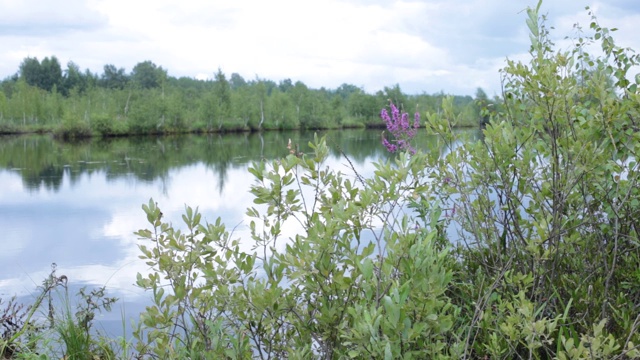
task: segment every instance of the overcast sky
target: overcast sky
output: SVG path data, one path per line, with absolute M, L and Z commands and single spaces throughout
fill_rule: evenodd
M 70 59 L 81 67 L 101 74 L 104 64 L 112 64 L 130 71 L 136 63 L 149 60 L 166 69 L 171 76 L 210 77 L 220 68 L 228 76 L 235 71 L 248 80 L 257 77 L 278 81 L 286 78 L 302 81 L 312 88 L 335 88 L 343 83 L 353 84 L 370 93 L 398 83 L 406 93 L 439 92 L 472 95 L 477 87 L 482 87 L 491 95 L 499 90 L 499 71 L 506 57 L 521 58 L 529 50 L 524 8 L 536 5 L 536 1 L 514 0 L 432 0 L 410 1 L 356 0 L 157 0 L 149 1 L 127 0 L 0 0 L 0 79 L 14 74 L 25 57 L 57 56 L 64 68 Z M 615 37 L 621 45 L 640 49 L 640 37 L 636 37 L 640 16 L 640 0 L 548 0 L 542 5 L 558 40 L 575 33 L 572 25 L 578 21 L 588 30 L 589 18 L 584 8 L 588 5 L 595 11 L 602 26 L 620 28 Z

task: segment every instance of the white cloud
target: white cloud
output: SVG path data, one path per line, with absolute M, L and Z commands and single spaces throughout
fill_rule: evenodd
M 288 78 L 305 82 L 309 86 L 334 88 L 343 83 L 351 83 L 371 92 L 398 83 L 404 91 L 433 93 L 442 90 L 449 93 L 472 94 L 478 86 L 486 87 L 490 93 L 498 90 L 499 76 L 494 67 L 507 57 L 528 51 L 524 9 L 536 3 L 527 1 L 463 0 L 454 2 L 438 0 L 412 1 L 343 1 L 247 0 L 231 2 L 196 0 L 175 1 L 76 0 L 48 3 L 29 0 L 20 2 L 0 0 L 0 40 L 4 45 L 0 54 L 0 78 L 14 74 L 24 57 L 57 55 L 63 65 L 70 60 L 99 74 L 106 63 L 131 70 L 136 63 L 149 59 L 167 69 L 172 76 L 201 77 L 213 74 L 219 67 L 228 75 L 236 72 L 249 79 L 258 76 L 276 81 Z M 640 17 L 640 5 L 630 0 L 591 2 L 603 25 L 621 28 L 616 36 L 624 46 L 638 47 L 640 43 L 633 31 Z M 560 2 L 544 2 L 543 13 L 549 13 L 549 25 L 555 26 L 558 39 L 571 34 L 573 24 L 579 20 L 587 28 L 589 20 L 582 3 Z

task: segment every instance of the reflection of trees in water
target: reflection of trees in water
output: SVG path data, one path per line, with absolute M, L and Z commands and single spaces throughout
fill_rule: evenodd
M 52 191 L 58 191 L 60 188 L 62 183 L 64 168 L 60 166 L 47 165 L 37 173 L 29 172 L 24 173 L 22 178 L 24 187 L 31 191 L 36 191 L 43 187 L 47 190 Z
M 169 185 L 171 169 L 202 163 L 217 175 L 219 192 L 223 191 L 228 181 L 229 171 L 233 169 L 243 169 L 251 162 L 282 157 L 288 154 L 287 146 L 289 139 L 303 152 L 311 152 L 307 145 L 313 138 L 315 132 L 266 132 L 258 133 L 191 135 L 156 137 L 134 137 L 107 139 L 92 139 L 87 141 L 71 143 L 57 141 L 47 136 L 35 135 L 4 138 L 0 145 L 0 168 L 20 169 L 25 188 L 36 190 L 43 186 L 49 190 L 58 191 L 66 176 L 72 187 L 84 175 L 100 172 L 105 174 L 107 181 L 132 178 L 147 183 L 160 181 L 164 192 Z M 346 154 L 354 163 L 361 164 L 373 158 L 389 158 L 393 157 L 380 145 L 380 130 L 369 130 L 360 129 L 318 132 L 319 137 L 327 134 L 331 155 L 338 158 Z M 441 145 L 431 137 L 417 136 L 417 147 L 427 151 L 442 151 Z M 478 132 L 470 132 L 477 138 Z

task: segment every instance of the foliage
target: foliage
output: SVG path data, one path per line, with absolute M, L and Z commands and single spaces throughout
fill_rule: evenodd
M 460 142 L 452 130 L 461 115 L 453 110 L 454 98 L 444 98 L 441 114 L 429 114 L 427 127 L 448 147 L 444 154 L 400 153 L 394 164 L 380 163 L 371 179 L 352 174 L 352 180 L 323 166 L 326 144 L 322 141 L 310 144 L 314 152 L 306 155 L 295 151 L 285 159 L 255 165 L 250 171 L 258 181 L 252 189 L 257 207 L 248 209 L 252 242 L 235 240 L 218 219 L 214 224 L 203 224 L 197 210 L 186 208 L 184 233 L 161 219 L 161 211 L 152 200 L 144 208 L 153 229 L 137 232 L 150 243 L 141 245 L 142 254 L 154 271 L 138 278 L 138 284 L 154 293 L 154 303 L 142 316 L 139 351 L 174 356 L 289 358 L 527 358 L 532 359 L 639 358 L 638 271 L 640 249 L 635 221 L 640 205 L 636 159 L 639 144 L 634 121 L 638 115 L 637 87 L 629 82 L 626 73 L 639 59 L 627 50 L 617 47 L 606 30 L 593 21 L 594 39 L 577 39 L 575 50 L 555 52 L 538 7 L 527 11 L 532 42 L 530 63 L 509 61 L 503 73 L 504 84 L 503 102 L 491 116 L 481 141 Z M 603 58 L 587 56 L 583 43 L 601 40 Z M 612 82 L 599 74 L 612 74 Z
M 152 291 L 154 303 L 142 316 L 137 334 L 139 352 L 179 357 L 178 349 L 205 357 L 306 358 L 313 355 L 319 358 L 353 357 L 366 353 L 367 357 L 410 356 L 424 358 L 448 348 L 455 311 L 445 294 L 452 275 L 445 264 L 453 260 L 449 254 L 436 245 L 441 234 L 436 231 L 437 216 L 427 217 L 419 223 L 410 220 L 405 208 L 422 187 L 415 185 L 425 174 L 423 156 L 401 156 L 395 164 L 379 164 L 375 177 L 355 182 L 339 173 L 325 169 L 323 163 L 329 151 L 323 140 L 311 144 L 314 153 L 298 157 L 294 154 L 269 164 L 259 163 L 250 170 L 257 180 L 251 191 L 258 207 L 249 209 L 252 245 L 235 240 L 218 218 L 214 223 L 203 223 L 197 210 L 187 208 L 183 219 L 187 230 L 183 232 L 162 220 L 162 212 L 152 200 L 144 208 L 152 228 L 136 233 L 148 242 L 140 245 L 143 257 L 154 271 L 148 275 L 138 274 L 137 285 Z M 286 238 L 283 233 L 291 226 L 300 230 L 293 238 Z
M 95 314 L 103 310 L 109 311 L 117 299 L 106 296 L 104 287 L 87 292 L 86 288 L 81 288 L 75 300 L 78 300 L 77 309 L 74 315 L 70 307 L 72 300 L 68 294 L 68 278 L 64 275 L 56 275 L 57 266 L 54 262 L 51 267 L 51 273 L 43 283 L 40 292 L 33 305 L 26 307 L 22 304 L 18 304 L 15 298 L 11 299 L 3 310 L 0 325 L 3 329 L 2 336 L 0 340 L 0 354 L 2 358 L 37 359 L 59 358 L 70 359 L 115 359 L 119 349 L 114 349 L 113 341 L 95 331 L 92 327 Z M 62 303 L 57 302 L 54 296 L 60 288 L 64 288 Z M 36 311 L 42 311 L 45 315 L 44 319 L 35 319 Z M 119 347 L 125 350 L 126 344 L 120 343 Z M 46 302 L 46 312 L 43 306 Z M 61 356 L 55 357 L 56 352 Z
M 106 88 L 113 89 L 124 89 L 129 81 L 129 78 L 126 74 L 124 68 L 116 68 L 115 65 L 108 64 L 104 66 L 103 74 L 100 79 L 100 84 Z M 150 80 L 152 82 L 156 80 L 153 73 Z
M 353 85 L 343 84 L 336 89 L 311 89 L 300 81 L 282 80 L 278 86 L 274 81 L 257 77 L 249 82 L 235 72 L 229 80 L 220 68 L 213 75 L 211 81 L 171 77 L 165 69 L 148 60 L 136 64 L 130 72 L 111 64 L 104 65 L 102 74 L 94 74 L 89 71 L 82 72 L 77 64 L 69 62 L 64 72 L 54 55 L 41 61 L 36 58 L 25 58 L 17 75 L 0 82 L 0 132 L 57 131 L 65 134 L 65 118 L 82 119 L 89 125 L 92 134 L 105 136 L 129 134 L 248 131 L 295 129 L 328 129 L 350 127 L 380 127 L 379 116 L 376 110 L 393 99 L 399 108 L 436 112 L 445 97 L 443 93 L 412 95 L 404 94 L 398 85 L 370 94 Z M 470 96 L 453 96 L 453 110 L 461 119 L 460 126 L 477 126 L 481 111 Z M 113 123 L 105 122 L 106 117 Z
M 73 315 L 70 306 L 71 299 L 69 297 L 66 286 L 65 287 L 64 310 L 60 317 L 55 319 L 53 326 L 61 341 L 61 345 L 64 345 L 64 358 L 72 360 L 96 359 L 108 359 L 115 358 L 115 352 L 112 348 L 109 341 L 104 337 L 94 333 L 92 326 L 96 313 L 103 311 L 111 311 L 111 306 L 119 299 L 106 296 L 104 287 L 87 292 L 86 288 L 81 288 L 77 295 L 78 302 L 76 311 Z
M 60 64 L 58 60 L 55 56 L 50 57 L 52 58 L 46 57 L 41 62 L 36 58 L 26 57 L 20 66 L 20 75 L 29 85 L 36 86 L 47 91 L 51 91 L 56 86 L 60 86 L 62 82 L 62 72 Z
M 428 112 L 426 128 L 446 147 L 426 152 L 400 152 L 393 161 L 375 163 L 376 172 L 367 178 L 330 169 L 325 161 L 329 152 L 325 139 L 314 139 L 307 154 L 290 142 L 288 157 L 254 164 L 249 170 L 255 180 L 251 190 L 256 205 L 247 209 L 250 236 L 239 240 L 218 217 L 213 223 L 204 222 L 198 210 L 186 206 L 182 227 L 164 221 L 161 209 L 152 199 L 143 208 L 151 228 L 139 230 L 141 257 L 152 271 L 137 275 L 136 284 L 152 293 L 152 304 L 142 313 L 135 334 L 138 357 L 181 358 L 340 359 L 344 358 L 485 359 L 640 359 L 640 316 L 637 309 L 640 303 L 640 243 L 636 221 L 640 214 L 638 156 L 640 141 L 636 120 L 640 115 L 639 78 L 632 84 L 628 72 L 639 64 L 640 56 L 615 44 L 611 32 L 592 18 L 593 37 L 578 36 L 570 50 L 555 50 L 539 5 L 526 11 L 531 43 L 529 62 L 508 61 L 502 72 L 503 100 L 490 110 L 487 98 L 479 91 L 476 98 L 487 123 L 481 140 L 464 142 L 453 130 L 464 115 L 456 109 L 456 97 L 440 97 L 440 113 Z M 255 107 L 247 113 L 222 111 L 226 116 L 251 116 L 270 108 L 260 106 L 269 94 L 288 93 L 299 125 L 312 126 L 317 119 L 331 119 L 320 101 L 327 92 L 314 93 L 301 83 L 282 82 L 277 88 L 265 80 L 251 96 Z M 82 294 L 89 306 L 75 319 L 69 318 L 73 335 L 89 328 L 92 312 L 99 310 L 103 293 Z M 173 119 L 162 90 L 156 89 L 158 110 L 154 116 L 164 128 Z M 15 351 L 26 329 L 10 326 L 2 350 Z M 231 87 L 219 70 L 218 91 L 248 91 L 250 86 L 234 76 Z M 385 89 L 385 95 L 399 105 L 407 101 L 397 87 Z M 9 318 L 31 320 L 32 308 L 24 317 L 13 306 L 6 309 Z M 336 104 L 360 92 L 345 85 Z M 52 275 L 43 294 L 63 279 Z M 592 56 L 586 51 L 599 43 L 602 56 Z M 214 102 L 210 113 L 219 115 L 222 104 Z M 401 125 L 400 137 L 415 129 Z M 142 106 L 144 99 L 135 98 L 131 106 Z M 17 92 L 30 92 L 23 82 Z
M 594 17 L 590 26 L 594 37 L 576 39 L 574 49 L 558 52 L 550 40 L 544 17 L 539 15 L 539 7 L 527 11 L 527 24 L 531 32 L 530 62 L 526 63 L 509 60 L 502 72 L 504 87 L 502 110 L 494 113 L 484 132 L 484 141 L 460 145 L 450 128 L 455 119 L 445 110 L 441 115 L 430 115 L 427 127 L 449 146 L 449 151 L 434 164 L 436 178 L 433 189 L 453 211 L 452 220 L 461 229 L 451 237 L 459 242 L 461 265 L 476 287 L 461 293 L 462 299 L 483 298 L 467 321 L 479 326 L 469 330 L 468 345 L 477 355 L 494 358 L 537 357 L 583 358 L 587 353 L 594 358 L 637 357 L 638 329 L 638 287 L 637 265 L 640 260 L 640 249 L 636 220 L 640 212 L 639 174 L 636 160 L 640 145 L 635 120 L 640 114 L 637 86 L 628 80 L 628 70 L 638 65 L 640 58 L 628 49 L 618 47 L 610 36 L 611 30 L 601 27 Z M 602 57 L 587 54 L 587 44 L 601 44 Z M 507 275 L 523 277 L 518 287 L 511 286 Z M 535 333 L 526 333 L 525 323 L 534 327 Z
M 63 119 L 60 127 L 55 129 L 54 136 L 64 139 L 70 140 L 82 138 L 91 137 L 92 135 L 92 131 L 90 126 L 85 120 L 70 116 Z
M 165 80 L 166 76 L 166 71 L 161 67 L 148 60 L 137 64 L 133 67 L 131 74 L 131 80 L 135 86 L 138 86 L 145 89 L 156 88 L 162 86 Z M 118 72 L 118 77 L 120 75 Z
M 13 356 L 13 354 L 18 352 L 15 336 L 27 326 L 25 319 L 30 309 L 23 304 L 17 303 L 16 298 L 14 297 L 5 303 L 0 299 L 1 312 L 0 319 L 0 328 L 2 332 L 0 348 L 0 356 L 3 358 L 9 358 Z
M 24 305 L 17 304 L 14 299 L 9 302 L 3 312 L 1 323 L 4 329 L 2 339 L 0 339 L 0 355 L 9 358 L 13 356 L 22 356 L 23 353 L 28 354 L 37 348 L 37 343 L 44 328 L 43 324 L 36 320 L 34 316 L 37 311 L 46 299 L 50 300 L 52 292 L 58 287 L 66 284 L 67 277 L 63 275 L 59 277 L 56 274 L 56 263 L 51 264 L 51 273 L 43 282 L 40 291 L 33 304 L 25 309 Z

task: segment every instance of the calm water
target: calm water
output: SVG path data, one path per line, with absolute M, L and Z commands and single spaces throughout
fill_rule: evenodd
M 229 228 L 236 227 L 235 236 L 241 238 L 248 234 L 248 220 L 244 213 L 253 200 L 248 192 L 253 180 L 246 168 L 255 161 L 286 156 L 288 140 L 301 145 L 301 151 L 308 151 L 307 145 L 314 133 L 271 133 L 263 134 L 191 135 L 168 137 L 123 138 L 70 143 L 56 141 L 47 136 L 0 137 L 0 299 L 17 295 L 24 299 L 37 295 L 36 288 L 48 274 L 52 263 L 57 263 L 57 276 L 66 275 L 73 288 L 106 286 L 109 295 L 119 297 L 127 317 L 136 318 L 150 296 L 133 285 L 137 272 L 146 273 L 149 269 L 139 257 L 138 240 L 133 232 L 148 226 L 141 205 L 151 198 L 157 201 L 167 219 L 178 225 L 185 206 L 199 207 L 205 220 L 212 222 L 219 216 Z M 332 153 L 326 165 L 353 175 L 340 151 L 346 154 L 361 175 L 366 176 L 373 172 L 372 162 L 390 157 L 380 144 L 380 131 L 364 130 L 327 132 Z M 117 310 L 102 319 L 121 325 L 122 311 Z M 435 150 L 430 138 L 419 139 L 420 147 Z

